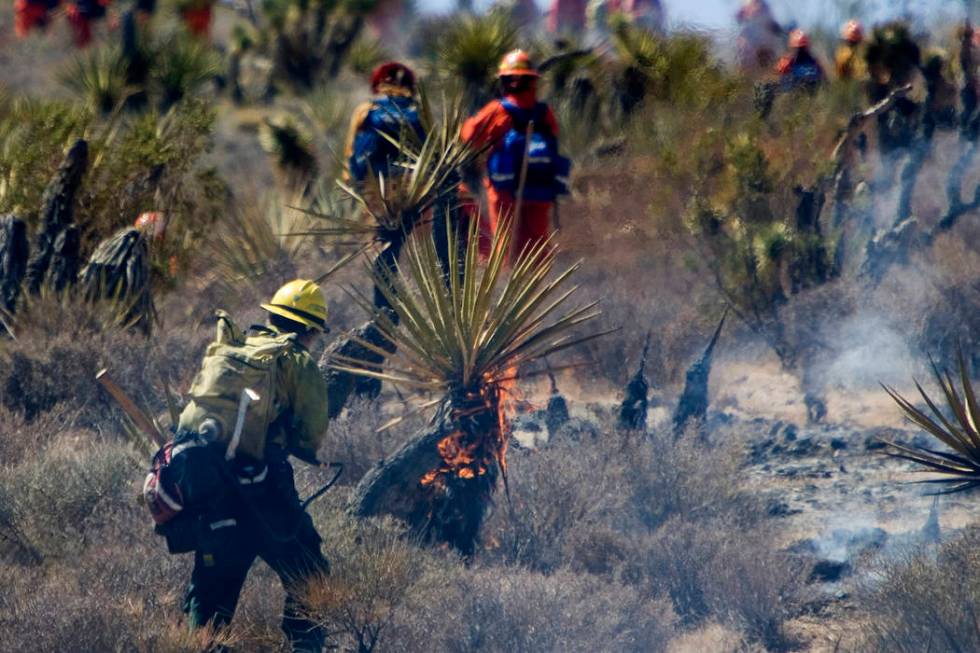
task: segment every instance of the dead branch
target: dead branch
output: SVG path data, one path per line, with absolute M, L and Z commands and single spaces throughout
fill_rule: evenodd
M 877 117 L 893 108 L 896 102 L 908 95 L 912 88 L 911 83 L 893 90 L 887 97 L 864 111 L 852 115 L 844 132 L 838 141 L 831 156 L 834 166 L 831 178 L 833 186 L 832 192 L 833 202 L 833 225 L 836 229 L 843 221 L 846 201 L 852 189 L 850 170 L 853 162 L 852 154 L 855 146 L 855 142 L 868 121 Z

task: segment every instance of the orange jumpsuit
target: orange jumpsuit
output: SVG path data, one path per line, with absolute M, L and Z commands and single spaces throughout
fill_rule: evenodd
M 14 4 L 15 16 L 15 33 L 18 38 L 25 38 L 32 29 L 42 29 L 47 25 L 49 16 L 49 7 L 45 2 L 41 2 L 25 0 L 15 0 Z
M 493 100 L 465 122 L 461 131 L 462 139 L 479 147 L 492 144 L 491 151 L 497 147 L 511 128 L 512 122 L 510 115 L 499 101 Z M 521 213 L 515 221 L 515 230 L 512 241 L 512 255 L 517 255 L 528 245 L 548 237 L 550 230 L 553 201 L 535 201 L 524 199 L 521 203 Z M 490 242 L 501 218 L 515 210 L 515 199 L 512 193 L 503 193 L 496 190 L 487 177 L 484 182 L 487 194 L 489 211 L 487 216 L 481 216 L 480 233 L 480 253 L 484 256 L 490 255 Z M 534 107 L 536 100 L 532 92 L 506 96 L 508 100 L 522 109 Z M 558 123 L 549 107 L 545 119 L 553 136 L 558 137 Z M 477 209 L 472 199 L 463 203 L 468 215 L 473 215 Z

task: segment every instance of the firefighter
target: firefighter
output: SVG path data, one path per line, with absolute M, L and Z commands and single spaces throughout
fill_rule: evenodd
M 841 33 L 841 42 L 835 53 L 835 65 L 838 78 L 845 80 L 861 80 L 866 78 L 867 71 L 862 50 L 864 39 L 864 28 L 859 20 L 851 19 L 843 27 Z
M 326 384 L 309 350 L 327 329 L 327 305 L 317 283 L 299 278 L 280 287 L 269 303 L 261 305 L 268 315 L 267 324 L 242 333 L 228 321 L 226 331 L 209 347 L 200 371 L 190 388 L 190 400 L 180 416 L 176 443 L 183 434 L 208 434 L 229 446 L 221 445 L 222 460 L 230 460 L 216 496 L 195 549 L 194 565 L 183 608 L 193 629 L 210 626 L 219 631 L 230 623 L 244 582 L 256 557 L 262 558 L 280 578 L 286 593 L 282 627 L 294 652 L 319 653 L 326 642 L 323 628 L 304 617 L 300 598 L 307 582 L 329 575 L 329 564 L 321 551 L 321 538 L 297 496 L 289 455 L 318 466 L 317 453 L 328 424 Z M 252 411 L 237 439 L 229 434 L 236 423 L 237 398 L 243 393 L 240 384 L 246 380 L 268 395 Z M 264 366 L 268 371 L 262 379 L 254 378 Z
M 781 58 L 776 67 L 776 71 L 780 76 L 780 82 L 787 89 L 800 88 L 813 91 L 826 79 L 822 67 L 810 51 L 810 39 L 806 32 L 795 28 L 790 34 L 788 42 L 789 52 Z
M 584 29 L 586 20 L 586 0 L 552 0 L 547 15 L 547 29 L 553 35 L 577 35 Z
M 514 50 L 502 59 L 498 70 L 501 98 L 492 101 L 463 124 L 461 137 L 477 147 L 490 146 L 485 184 L 489 209 L 480 226 L 481 254 L 489 255 L 489 242 L 501 219 L 516 210 L 516 195 L 523 182 L 523 194 L 520 204 L 520 215 L 514 217 L 513 255 L 519 253 L 525 246 L 541 241 L 549 236 L 554 203 L 557 195 L 567 192 L 567 162 L 558 155 L 558 124 L 550 107 L 537 99 L 538 73 L 527 54 L 521 50 Z M 475 211 L 473 200 L 465 200 L 470 215 Z M 525 150 L 532 153 L 526 166 L 522 164 Z
M 375 68 L 369 79 L 374 98 L 358 106 L 353 113 L 346 144 L 347 169 L 345 173 L 359 191 L 373 204 L 376 186 L 366 183 L 369 176 L 386 180 L 399 177 L 405 170 L 398 162 L 405 159 L 394 142 L 414 139 L 418 145 L 425 140 L 426 134 L 421 122 L 416 96 L 416 79 L 413 71 L 402 63 L 389 61 Z M 405 230 L 390 234 L 389 244 L 379 255 L 375 263 L 376 269 L 392 273 L 411 225 L 407 224 Z M 374 301 L 376 307 L 386 307 L 390 304 L 381 289 L 375 286 Z M 364 380 L 365 384 L 380 388 L 380 384 L 372 380 Z
M 213 19 L 213 6 L 217 0 L 190 0 L 182 5 L 179 10 L 181 18 L 188 33 L 196 38 L 204 40 L 208 40 L 210 36 L 211 27 Z
M 746 0 L 736 14 L 736 21 L 739 27 L 737 46 L 739 65 L 744 71 L 756 73 L 770 70 L 776 59 L 776 53 L 782 46 L 784 30 L 775 20 L 770 8 L 765 0 Z
M 58 0 L 15 0 L 14 4 L 15 20 L 15 33 L 18 38 L 26 38 L 33 29 L 45 30 L 50 20 L 50 12 L 58 7 Z
M 66 10 L 67 18 L 72 30 L 75 46 L 79 48 L 86 48 L 92 41 L 92 27 L 94 22 L 106 17 L 109 0 L 75 0 L 67 5 Z
M 386 178 L 400 172 L 394 164 L 399 157 L 398 148 L 381 134 L 386 135 L 398 141 L 404 136 L 413 137 L 422 142 L 426 136 L 420 120 L 416 96 L 416 80 L 414 72 L 410 68 L 399 62 L 387 62 L 376 67 L 369 78 L 373 98 L 357 107 L 353 113 L 345 147 L 345 156 L 348 164 L 347 173 L 355 185 L 362 186 L 369 174 L 380 175 Z

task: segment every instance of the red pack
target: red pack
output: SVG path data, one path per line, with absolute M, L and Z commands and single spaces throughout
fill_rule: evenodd
M 172 440 L 158 450 L 154 456 L 143 486 L 143 497 L 155 523 L 159 525 L 165 524 L 180 514 L 185 509 L 186 499 L 180 481 L 183 474 L 174 474 L 172 466 L 175 460 L 189 449 L 208 445 L 204 438 L 190 438 L 177 443 Z

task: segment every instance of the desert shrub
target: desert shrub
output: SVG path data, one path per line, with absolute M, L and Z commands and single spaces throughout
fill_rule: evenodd
M 698 442 L 695 438 L 685 437 L 677 441 L 668 432 L 656 432 L 646 441 L 640 441 L 627 459 L 627 476 L 630 480 L 631 498 L 644 524 L 650 529 L 656 529 L 673 517 L 680 516 L 689 520 L 703 520 L 720 516 L 725 516 L 740 522 L 747 527 L 761 520 L 764 510 L 762 504 L 742 486 L 743 455 L 737 444 L 727 444 L 711 447 Z
M 67 434 L 38 453 L 34 458 L 3 469 L 0 473 L 0 501 L 9 521 L 43 557 L 61 557 L 76 555 L 88 545 L 91 533 L 113 519 L 113 514 L 127 505 L 132 505 L 135 494 L 132 481 L 138 474 L 139 466 L 130 447 L 96 441 L 87 433 Z
M 620 519 L 629 520 L 627 506 L 628 496 L 621 484 L 623 479 L 620 463 L 602 447 L 594 443 L 562 441 L 539 451 L 517 451 L 510 454 L 508 468 L 510 497 L 498 497 L 485 538 L 494 546 L 493 555 L 498 556 L 508 563 L 523 565 L 539 571 L 552 571 L 566 563 L 566 547 L 571 546 L 571 538 Z
M 94 380 L 95 372 L 107 366 L 114 379 L 155 416 L 166 410 L 166 401 L 162 388 L 164 377 L 175 388 L 184 386 L 196 371 L 203 343 L 201 334 L 163 330 L 152 340 L 112 327 L 106 328 L 102 307 L 69 297 L 44 297 L 26 306 L 16 317 L 13 325 L 18 340 L 0 342 L 0 403 L 9 411 L 22 414 L 29 422 L 60 404 L 67 404 L 78 411 L 74 418 L 77 427 L 110 432 L 121 424 L 119 411 Z
M 648 598 L 634 588 L 587 574 L 561 571 L 548 575 L 513 569 L 484 568 L 454 575 L 452 583 L 440 584 L 436 592 L 427 595 L 423 611 L 413 618 L 412 640 L 435 650 L 460 653 L 480 650 L 495 653 L 516 652 L 664 651 L 673 632 L 673 614 L 667 601 Z M 410 646 L 403 650 L 418 650 Z
M 5 635 L 0 644 L 0 651 L 12 653 L 27 650 L 53 653 L 57 651 L 130 651 L 142 653 L 190 653 L 203 650 L 206 637 L 203 633 L 191 634 L 179 616 L 181 586 L 189 573 L 188 557 L 164 556 L 157 538 L 149 534 L 149 526 L 133 520 L 130 514 L 125 519 L 107 520 L 101 529 L 92 531 L 85 546 L 68 559 L 49 561 L 44 567 L 32 568 L 0 565 L 0 577 L 5 589 L 0 598 L 0 625 Z M 257 647 L 248 650 L 271 650 Z
M 978 618 L 976 607 L 980 598 L 980 553 L 980 529 L 970 528 L 936 549 L 925 548 L 905 553 L 895 559 L 879 561 L 876 569 L 867 577 L 861 597 L 862 619 L 858 635 L 846 644 L 849 651 L 894 651 L 900 653 L 931 650 L 966 651 L 980 649 L 980 632 L 977 628 Z
M 689 623 L 696 623 L 709 616 L 730 624 L 771 650 L 786 650 L 794 644 L 782 627 L 785 621 L 795 616 L 802 605 L 804 588 L 809 570 L 801 560 L 774 548 L 771 533 L 764 528 L 743 531 L 739 525 L 719 518 L 686 520 L 676 516 L 655 532 L 639 547 L 643 552 L 642 572 L 650 586 L 668 594 L 679 614 Z
M 26 457 L 33 456 L 61 434 L 72 429 L 82 409 L 70 402 L 58 403 L 41 412 L 35 414 L 33 419 L 28 419 L 24 411 L 14 411 L 0 404 L 0 461 L 7 465 L 16 465 Z
M 337 633 L 341 641 L 354 646 L 348 649 L 365 653 L 376 650 L 395 650 L 395 640 L 389 641 L 388 635 L 398 612 L 418 590 L 418 585 L 437 582 L 439 568 L 452 569 L 461 565 L 457 559 L 421 548 L 406 537 L 404 528 L 390 520 L 358 522 L 336 509 L 328 513 L 329 525 L 324 529 L 329 535 L 330 577 L 310 583 L 306 599 L 311 618 L 323 624 L 329 632 Z

